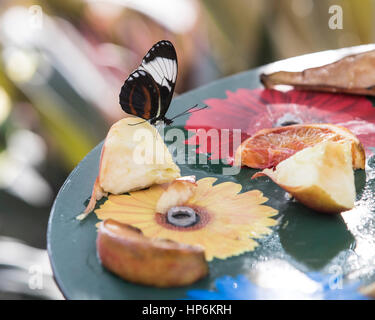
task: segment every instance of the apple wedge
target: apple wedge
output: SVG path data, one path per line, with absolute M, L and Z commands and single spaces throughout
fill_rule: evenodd
M 126 280 L 135 283 L 159 287 L 174 287 L 188 285 L 193 283 L 202 278 L 208 274 L 208 267 L 203 248 L 179 243 L 169 240 L 145 237 L 140 229 L 108 219 L 100 223 L 96 242 L 98 255 L 103 265 L 112 272 Z
M 103 145 L 99 167 L 99 174 L 94 184 L 90 201 L 83 213 L 76 218 L 82 220 L 95 208 L 96 202 L 109 193 L 114 194 L 120 194 L 145 188 L 155 184 L 161 184 L 173 181 L 180 176 L 180 169 L 174 162 L 172 156 L 156 128 L 138 117 L 129 117 L 116 122 L 110 129 Z
M 273 169 L 266 169 L 254 175 L 252 179 L 265 175 L 269 177 L 282 188 L 294 196 L 298 201 L 311 208 L 317 211 L 328 213 L 339 213 L 353 208 L 356 194 L 352 164 L 351 143 L 339 143 L 330 141 L 326 141 L 298 152 L 289 158 L 281 162 Z

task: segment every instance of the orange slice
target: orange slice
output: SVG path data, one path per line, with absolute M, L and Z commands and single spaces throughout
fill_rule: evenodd
M 342 143 L 347 142 L 351 142 L 351 150 L 352 154 L 353 168 L 358 169 L 364 169 L 365 165 L 365 152 L 362 144 L 354 134 L 346 128 L 337 125 L 329 124 L 302 124 L 300 125 L 293 125 L 282 127 L 260 130 L 251 137 L 244 141 L 237 150 L 235 156 L 235 165 L 245 165 L 252 168 L 262 169 L 275 167 L 277 164 L 293 155 L 299 151 L 325 141 L 330 141 Z

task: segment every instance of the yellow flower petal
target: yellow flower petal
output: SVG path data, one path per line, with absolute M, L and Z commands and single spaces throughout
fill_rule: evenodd
M 253 250 L 258 244 L 254 239 L 260 238 L 271 233 L 270 227 L 275 226 L 278 222 L 271 217 L 277 214 L 277 210 L 263 204 L 268 200 L 258 189 L 240 193 L 242 186 L 233 182 L 226 182 L 213 185 L 218 180 L 212 177 L 208 177 L 197 181 L 197 187 L 195 193 L 186 204 L 199 207 L 208 213 L 208 222 L 198 229 L 190 229 L 174 228 L 169 225 L 164 225 L 156 219 L 155 208 L 157 202 L 164 190 L 161 186 L 154 186 L 145 190 L 131 192 L 127 195 L 111 195 L 105 203 L 95 211 L 98 218 L 102 220 L 110 218 L 140 228 L 147 237 L 155 237 L 168 239 L 191 245 L 201 245 L 205 250 L 206 258 L 209 262 L 214 258 L 225 259 L 231 256 L 235 256 Z

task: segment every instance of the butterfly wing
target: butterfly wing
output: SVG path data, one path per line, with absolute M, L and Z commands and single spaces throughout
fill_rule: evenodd
M 121 89 L 120 96 L 120 105 L 125 112 L 142 118 L 146 120 L 157 118 L 160 107 L 160 95 L 159 88 L 157 84 L 149 73 L 143 70 L 138 69 L 129 75 L 128 79 L 125 82 Z
M 160 102 L 159 109 L 157 112 L 157 118 L 163 119 L 169 107 L 174 91 L 178 68 L 177 61 L 177 55 L 173 44 L 167 40 L 163 40 L 156 43 L 148 52 L 143 59 L 142 63 L 138 69 L 139 70 L 144 70 L 152 76 L 158 87 L 160 95 Z

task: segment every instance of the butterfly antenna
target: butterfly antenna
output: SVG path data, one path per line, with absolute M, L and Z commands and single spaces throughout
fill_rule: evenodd
M 190 113 L 192 113 L 200 111 L 207 108 L 209 106 L 206 105 L 196 110 L 191 111 Z
M 146 121 L 142 121 L 134 124 L 128 124 L 129 126 L 133 126 L 141 124 L 146 122 L 149 120 L 144 120 Z
M 190 111 L 193 109 L 198 107 L 198 104 L 197 104 L 193 106 L 179 114 L 170 119 L 171 120 L 173 120 L 177 118 L 186 114 L 196 112 L 204 109 L 208 107 L 207 105 L 196 110 Z

